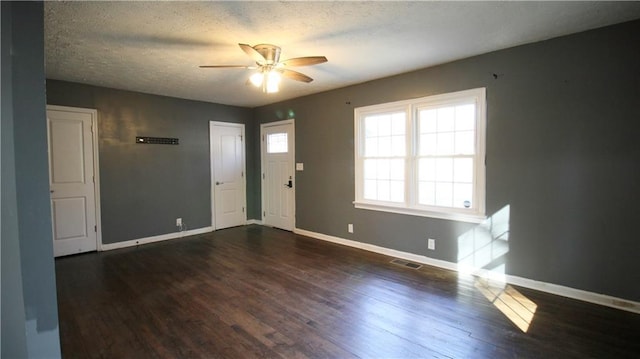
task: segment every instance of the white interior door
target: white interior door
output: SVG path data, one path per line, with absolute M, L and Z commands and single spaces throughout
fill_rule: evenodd
M 214 229 L 219 229 L 242 225 L 246 224 L 245 199 L 246 192 L 245 177 L 245 154 L 243 142 L 244 134 L 244 125 L 218 122 L 210 122 L 211 161 L 212 175 L 211 179 L 212 185 L 212 212 L 213 216 L 212 220 Z
M 261 139 L 263 180 L 262 185 L 263 224 L 291 231 L 294 229 L 295 198 L 294 145 L 294 120 L 289 120 L 267 124 L 262 124 L 261 129 Z
M 47 106 L 50 185 L 54 249 L 54 256 L 60 256 L 97 250 L 97 238 L 96 191 L 94 171 L 94 144 L 93 129 L 96 116 L 96 110 L 74 109 L 64 109 L 57 107 Z

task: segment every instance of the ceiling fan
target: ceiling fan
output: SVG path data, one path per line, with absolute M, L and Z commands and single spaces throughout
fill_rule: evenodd
M 203 65 L 198 67 L 203 68 L 240 68 L 254 70 L 258 70 L 249 79 L 250 83 L 257 87 L 261 87 L 263 92 L 268 93 L 278 92 L 281 77 L 285 77 L 294 80 L 308 83 L 314 80 L 311 77 L 296 71 L 285 68 L 314 65 L 327 62 L 327 58 L 323 56 L 315 56 L 292 58 L 284 61 L 280 61 L 281 48 L 271 44 L 260 44 L 253 46 L 240 43 L 239 47 L 256 62 L 256 66 L 234 65 Z

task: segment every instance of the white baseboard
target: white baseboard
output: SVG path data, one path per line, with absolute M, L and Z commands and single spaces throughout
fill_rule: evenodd
M 250 225 L 254 224 L 258 225 L 262 225 L 264 223 L 260 220 L 256 219 L 250 219 L 252 220 L 247 220 L 246 225 Z
M 105 244 L 101 244 L 100 250 L 103 251 L 112 250 L 151 243 L 184 237 L 194 235 L 212 232 L 214 228 L 210 226 L 201 228 L 190 230 L 165 234 L 137 239 L 113 243 Z
M 506 283 L 557 295 L 605 306 L 640 314 L 640 302 L 633 301 L 559 285 L 511 275 L 505 275 L 504 279 Z M 300 235 L 361 249 L 393 257 L 464 273 L 472 273 L 479 276 L 488 275 L 488 271 L 480 271 L 462 267 L 456 263 L 435 259 L 425 256 L 396 250 L 342 238 L 296 228 L 293 232 Z

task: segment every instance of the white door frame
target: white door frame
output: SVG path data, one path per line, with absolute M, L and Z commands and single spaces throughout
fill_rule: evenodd
M 210 180 L 211 202 L 211 223 L 212 231 L 216 231 L 215 208 L 215 170 L 213 165 L 214 151 L 213 130 L 214 126 L 218 126 L 237 127 L 241 129 L 242 143 L 243 143 L 242 150 L 242 162 L 244 201 L 243 206 L 245 209 L 245 225 L 246 223 L 247 209 L 246 203 L 247 199 L 246 182 L 246 147 L 245 124 L 226 122 L 214 121 L 210 121 L 209 126 L 210 160 L 209 162 L 210 166 Z
M 46 109 L 51 110 L 89 114 L 91 117 L 91 126 L 93 149 L 92 147 L 93 158 L 94 194 L 95 202 L 96 236 L 96 245 L 97 251 L 103 251 L 103 246 L 101 232 L 100 190 L 99 163 L 98 123 L 97 122 L 98 114 L 96 109 L 82 108 L 47 104 Z
M 295 119 L 290 119 L 273 122 L 263 123 L 260 126 L 260 141 L 261 173 L 260 177 L 261 187 L 261 213 L 264 213 L 266 210 L 264 206 L 265 204 L 265 183 L 264 179 L 265 167 L 265 160 L 264 155 L 266 151 L 266 142 L 264 139 L 264 129 L 268 127 L 284 125 L 291 125 L 292 129 L 292 139 L 293 145 L 291 149 L 292 162 L 291 165 L 291 171 L 293 179 L 294 188 L 292 206 L 292 226 L 295 231 L 296 225 L 296 207 L 295 209 L 297 186 L 295 164 Z M 261 214 L 261 223 L 265 217 Z

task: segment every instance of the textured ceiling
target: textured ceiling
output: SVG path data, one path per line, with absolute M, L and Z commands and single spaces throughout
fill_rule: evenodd
M 45 50 L 47 78 L 63 80 L 134 91 L 233 105 L 253 107 L 329 90 L 514 46 L 640 18 L 640 2 L 239 2 L 45 2 Z M 252 65 L 252 60 L 238 47 L 237 43 L 271 43 L 282 47 L 281 59 L 303 56 L 325 55 L 329 61 L 323 64 L 294 69 L 315 78 L 309 85 L 284 78 L 278 94 L 265 94 L 245 83 L 252 71 L 243 69 L 199 69 L 199 65 L 235 64 Z

